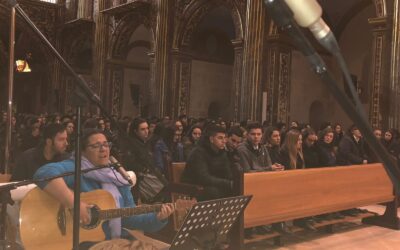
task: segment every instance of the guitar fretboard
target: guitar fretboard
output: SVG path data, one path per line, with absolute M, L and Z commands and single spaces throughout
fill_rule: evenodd
M 137 215 L 155 212 L 159 212 L 161 210 L 162 204 L 158 204 L 154 205 L 144 205 L 132 208 L 127 207 L 127 208 L 110 209 L 106 210 L 100 210 L 99 213 L 99 217 L 101 220 L 105 220 L 122 217 L 128 217 L 133 215 Z M 175 203 L 171 203 L 174 205 L 175 207 Z

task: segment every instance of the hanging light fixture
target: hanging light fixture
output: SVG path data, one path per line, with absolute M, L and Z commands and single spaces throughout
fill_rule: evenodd
M 25 60 L 16 60 L 16 68 L 17 72 L 31 72 L 30 66 L 29 65 L 27 61 Z

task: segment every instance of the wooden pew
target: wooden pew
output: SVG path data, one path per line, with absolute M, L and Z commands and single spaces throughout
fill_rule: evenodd
M 170 183 L 168 188 L 171 195 L 171 199 L 173 202 L 179 199 L 185 198 L 190 199 L 197 197 L 203 192 L 203 187 L 186 183 L 182 183 L 180 180 L 186 165 L 186 162 L 172 162 L 169 166 Z M 177 232 L 186 215 L 186 213 L 181 213 L 175 212 L 173 218 L 174 230 Z
M 235 230 L 239 235 L 233 245 L 235 249 L 242 249 L 245 243 L 253 241 L 251 240 L 245 241 L 243 230 L 247 228 L 312 216 L 368 205 L 382 203 L 388 203 L 385 215 L 362 219 L 366 223 L 400 230 L 400 223 L 397 214 L 397 206 L 392 184 L 382 164 L 369 164 L 367 165 L 359 165 L 283 171 L 275 172 L 268 172 L 246 173 L 240 175 L 239 186 L 239 194 L 254 195 Z M 331 223 L 341 222 L 336 220 Z M 327 223 L 321 225 L 326 226 Z

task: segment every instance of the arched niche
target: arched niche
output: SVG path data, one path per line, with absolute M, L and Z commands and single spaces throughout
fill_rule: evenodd
M 191 70 L 190 96 L 189 115 L 196 117 L 208 117 L 211 113 L 215 116 L 220 116 L 226 119 L 233 119 L 234 102 L 233 89 L 233 69 L 235 57 L 234 48 L 231 41 L 234 40 L 236 35 L 234 23 L 229 9 L 224 6 L 219 6 L 209 11 L 202 19 L 193 32 L 189 45 L 189 50 L 192 55 Z M 214 107 L 218 107 L 219 111 L 217 112 L 210 110 Z
M 150 58 L 149 56 L 152 36 L 151 31 L 142 24 L 138 26 L 129 39 L 129 44 L 127 48 L 127 54 L 125 60 L 126 64 L 124 66 L 123 71 L 124 79 L 123 77 L 122 105 L 121 116 L 130 116 L 134 117 L 140 115 L 147 116 L 150 103 L 149 95 L 150 67 Z

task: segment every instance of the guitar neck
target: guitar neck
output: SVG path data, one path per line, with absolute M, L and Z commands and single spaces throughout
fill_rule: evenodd
M 100 210 L 99 213 L 99 217 L 101 220 L 105 220 L 122 217 L 128 217 L 130 216 L 143 214 L 155 212 L 157 213 L 160 211 L 163 204 L 157 204 L 153 205 L 145 205 L 132 208 L 126 207 L 128 208 L 120 208 L 114 209 Z M 172 204 L 175 206 L 175 203 Z

